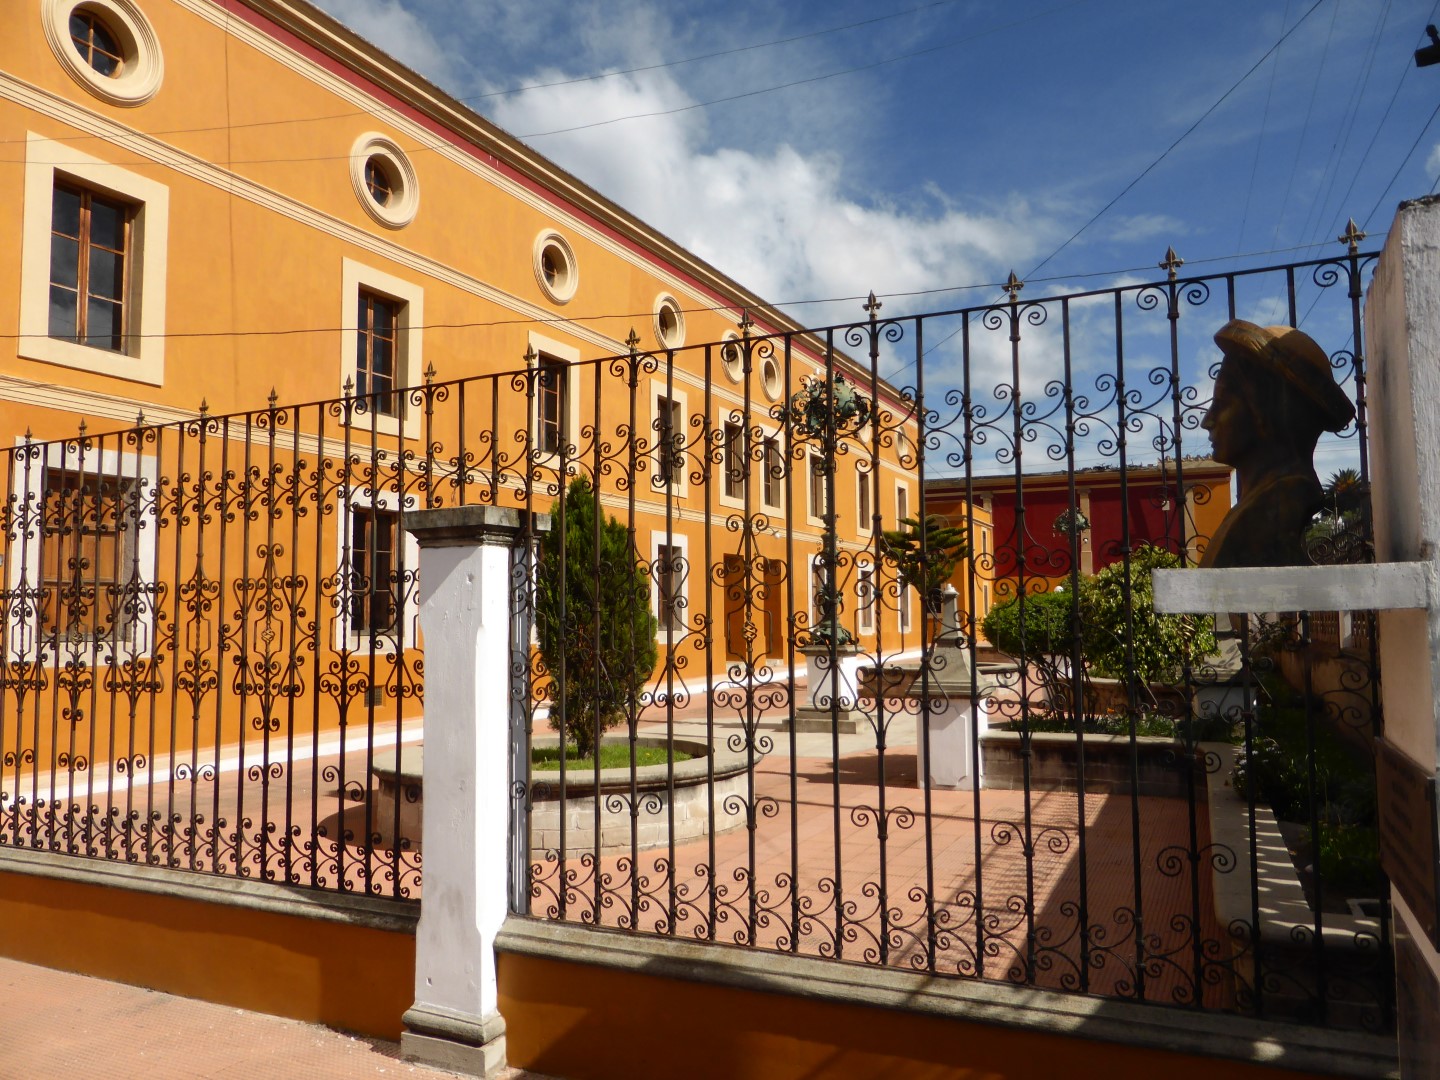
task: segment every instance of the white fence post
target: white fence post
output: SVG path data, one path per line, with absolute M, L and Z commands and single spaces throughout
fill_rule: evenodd
M 510 905 L 510 838 L 512 798 L 512 624 L 518 613 L 512 598 L 528 589 L 527 531 L 518 510 L 467 505 L 405 514 L 405 526 L 420 546 L 420 623 L 425 647 L 425 718 L 423 772 L 423 893 L 417 934 L 415 1003 L 405 1014 L 401 1053 L 407 1059 L 477 1076 L 492 1075 L 505 1066 L 504 1020 L 500 1017 L 493 943 Z
M 1376 557 L 1380 563 L 1415 560 L 1423 566 L 1434 588 L 1440 564 L 1440 363 L 1440 202 L 1433 197 L 1401 204 L 1367 294 L 1365 317 L 1369 365 L 1370 452 Z M 1440 1017 L 1440 929 L 1436 918 L 1440 873 L 1434 848 L 1439 831 L 1434 795 L 1440 737 L 1440 607 L 1433 599 L 1427 610 L 1381 612 L 1378 631 L 1384 710 L 1382 765 L 1391 761 L 1402 786 L 1381 775 L 1381 849 L 1393 886 L 1398 1028 L 1402 1073 L 1432 1076 L 1440 1067 L 1440 1046 L 1434 1036 Z

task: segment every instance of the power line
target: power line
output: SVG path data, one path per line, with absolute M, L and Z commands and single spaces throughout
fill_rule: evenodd
M 1148 165 L 1117 194 L 1026 275 L 1028 279 L 1055 258 L 1115 205 L 1164 160 L 1213 113 L 1274 54 L 1287 39 L 1296 32 L 1326 0 L 1317 0 L 1290 29 L 1285 31 L 1271 47 L 1195 121 L 1155 159 Z M 957 329 L 927 349 L 924 355 L 929 355 L 961 332 Z M 906 367 L 914 365 L 912 360 Z
M 1437 105 L 1424 126 L 1416 137 L 1409 150 L 1397 168 L 1369 213 L 1360 227 L 1365 228 L 1373 217 L 1398 179 L 1400 174 L 1408 163 L 1426 134 L 1440 113 L 1440 105 Z
M 629 120 L 667 116 L 775 92 L 786 89 L 870 70 L 906 60 L 942 51 L 992 35 L 1088 2 L 1090 0 L 1070 0 L 1064 3 L 1015 21 L 995 26 L 981 32 L 865 64 L 840 69 L 824 74 L 669 109 L 630 114 L 553 130 L 519 135 L 519 139 L 534 139 L 610 125 Z
M 519 317 L 501 319 L 418 324 L 409 327 L 414 330 L 482 329 L 510 326 L 558 326 L 618 320 L 649 320 L 655 315 L 652 311 L 637 312 L 614 312 L 583 316 Z M 326 325 L 275 329 L 194 331 L 172 331 L 126 335 L 137 339 L 211 339 L 231 337 L 289 337 L 314 334 L 332 334 L 355 330 L 353 326 Z M 878 299 L 891 300 L 960 292 L 1000 289 L 1004 282 L 992 281 L 974 284 L 876 293 Z M 1155 269 L 1152 264 L 1093 272 L 1030 278 L 1030 284 L 1067 282 L 1119 276 Z M 841 296 L 765 302 L 765 308 L 776 309 L 865 301 L 868 293 Z M 1314 245 L 1300 245 L 1293 247 L 1187 260 L 1190 266 L 1255 258 L 1303 250 Z M 686 306 L 680 309 L 684 314 L 724 312 L 744 305 L 728 304 Z M 47 335 L 0 333 L 0 340 L 42 337 Z M 923 314 L 958 314 L 962 312 L 932 312 Z

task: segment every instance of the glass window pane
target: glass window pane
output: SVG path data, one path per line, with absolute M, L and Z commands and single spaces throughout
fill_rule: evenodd
M 121 206 L 103 201 L 98 198 L 92 198 L 91 207 L 91 240 L 92 244 L 118 251 L 123 249 L 125 216 L 124 210 Z
M 53 286 L 50 290 L 49 317 L 49 336 L 57 338 L 74 340 L 76 336 L 77 293 Z
M 87 320 L 85 344 L 92 347 L 117 351 L 121 350 L 121 305 L 92 297 L 87 304 Z
M 67 189 L 56 187 L 54 191 L 52 213 L 52 231 L 73 237 L 78 237 L 81 199 L 78 193 Z
M 383 378 L 387 380 L 392 376 L 392 346 L 390 342 L 381 338 L 374 338 L 373 343 L 372 360 L 372 373 L 378 380 Z
M 372 326 L 375 333 L 381 335 L 392 336 L 394 327 L 394 314 L 392 306 L 380 300 L 374 300 L 372 304 L 373 320 Z
M 91 67 L 99 73 L 108 77 L 114 75 L 119 66 L 119 61 L 112 55 L 97 49 L 92 50 L 88 57 Z
M 52 283 L 65 286 L 73 289 L 78 287 L 78 270 L 79 248 L 78 241 L 66 237 L 51 235 L 51 266 L 50 279 Z
M 91 296 L 117 301 L 121 300 L 120 291 L 123 284 L 123 256 L 117 253 L 102 250 L 92 249 L 90 256 L 90 268 L 88 290 Z M 70 243 L 62 240 L 57 242 Z

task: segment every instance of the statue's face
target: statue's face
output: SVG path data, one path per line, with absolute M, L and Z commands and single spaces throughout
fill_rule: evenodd
M 1232 361 L 1227 359 L 1222 364 L 1214 385 L 1212 402 L 1200 424 L 1209 434 L 1213 449 L 1212 455 L 1216 461 L 1237 467 L 1254 447 L 1259 437 L 1260 422 L 1253 409 L 1248 388 L 1237 375 Z

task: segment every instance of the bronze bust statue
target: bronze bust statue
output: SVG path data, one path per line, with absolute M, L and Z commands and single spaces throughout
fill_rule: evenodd
M 1321 433 L 1341 431 L 1355 416 L 1354 406 L 1333 377 L 1328 355 L 1309 335 L 1289 326 L 1262 327 L 1236 318 L 1214 335 L 1224 355 L 1214 386 L 1213 400 L 1201 423 L 1212 441 L 1213 458 L 1237 470 L 1241 495 L 1208 543 L 1199 565 L 1206 568 L 1300 565 L 1306 563 L 1302 535 L 1323 502 L 1321 485 L 1313 467 L 1313 454 Z

